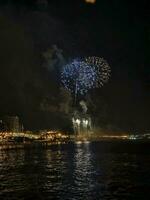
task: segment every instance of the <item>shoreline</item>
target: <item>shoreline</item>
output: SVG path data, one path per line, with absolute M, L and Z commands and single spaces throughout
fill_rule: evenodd
M 3 150 L 23 149 L 30 148 L 37 148 L 39 147 L 46 148 L 53 145 L 73 144 L 81 144 L 94 143 L 100 142 L 98 143 L 109 145 L 109 143 L 116 145 L 120 144 L 125 145 L 133 145 L 134 147 L 134 144 L 146 144 L 150 145 L 150 140 L 148 139 L 139 139 L 135 140 L 127 139 L 114 139 L 106 138 L 108 139 L 99 138 L 95 139 L 91 138 L 90 139 L 84 138 L 84 139 L 82 139 L 76 138 L 65 141 L 58 141 L 40 140 L 36 140 L 25 142 L 7 141 L 0 141 L 0 151 Z

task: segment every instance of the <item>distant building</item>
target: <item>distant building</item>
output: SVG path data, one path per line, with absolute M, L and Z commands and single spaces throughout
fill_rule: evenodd
M 23 127 L 19 120 L 19 117 L 17 116 L 8 116 L 4 117 L 4 120 L 3 120 L 6 127 L 7 131 L 14 132 L 18 132 L 23 131 Z
M 4 120 L 0 120 L 0 132 L 5 132 L 6 130 L 6 126 L 4 122 L 2 121 Z

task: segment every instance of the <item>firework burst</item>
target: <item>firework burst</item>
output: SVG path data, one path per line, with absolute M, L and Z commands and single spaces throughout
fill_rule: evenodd
M 108 65 L 107 61 L 102 58 L 96 57 L 92 56 L 94 57 L 89 57 L 82 59 L 75 59 L 70 63 L 64 66 L 64 67 L 61 74 L 61 80 L 64 86 L 72 93 L 76 95 L 79 94 L 83 95 L 83 94 L 87 93 L 90 89 L 102 87 L 105 83 L 107 83 L 110 77 L 111 70 L 109 65 Z
M 88 92 L 88 90 L 94 87 L 96 77 L 96 73 L 92 67 L 87 64 L 87 63 L 83 61 L 78 59 L 74 59 L 72 62 L 64 66 L 63 70 L 61 74 L 61 79 L 63 84 L 70 92 L 78 94 L 82 94 L 82 95 Z
M 103 58 L 92 56 L 93 57 L 89 57 L 85 58 L 85 62 L 90 66 L 93 68 L 96 73 L 96 77 L 94 86 L 97 88 L 101 87 L 106 83 L 107 83 L 110 77 L 111 71 L 111 69 L 109 65 L 106 60 L 103 59 Z

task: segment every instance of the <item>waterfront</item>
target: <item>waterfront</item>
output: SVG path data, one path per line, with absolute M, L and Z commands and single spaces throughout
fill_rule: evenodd
M 55 145 L 43 146 L 39 144 L 29 148 L 19 149 L 15 149 L 4 151 L 0 151 L 0 199 L 52 199 L 75 200 L 84 199 L 95 200 L 100 199 L 105 200 L 109 199 L 116 200 L 120 200 L 137 199 L 141 200 L 145 199 L 149 199 L 150 193 L 150 176 L 149 167 L 150 169 L 149 143 L 133 141 L 103 141 L 99 142 L 72 143 Z

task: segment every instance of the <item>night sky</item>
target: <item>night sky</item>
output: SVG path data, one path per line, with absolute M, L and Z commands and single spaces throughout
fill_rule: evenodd
M 111 79 L 103 88 L 95 90 L 89 92 L 87 99 L 89 108 L 88 111 L 94 119 L 96 124 L 102 127 L 107 127 L 118 128 L 122 130 L 131 130 L 146 131 L 150 130 L 150 65 L 149 53 L 150 51 L 150 18 L 149 14 L 148 1 L 144 0 L 140 1 L 118 0 L 97 0 L 95 4 L 85 3 L 85 0 L 72 0 L 68 1 L 52 0 L 36 0 L 32 1 L 28 0 L 3 0 L 0 4 L 0 108 L 0 116 L 11 115 L 18 115 L 24 124 L 26 129 L 60 128 L 65 129 L 69 128 L 68 114 L 59 108 L 69 100 L 61 94 L 59 82 L 59 76 L 57 76 L 57 70 L 49 70 L 49 67 L 44 58 L 43 54 L 54 45 L 61 49 L 63 57 L 67 60 L 77 57 L 94 55 L 105 58 L 111 66 L 112 72 Z

